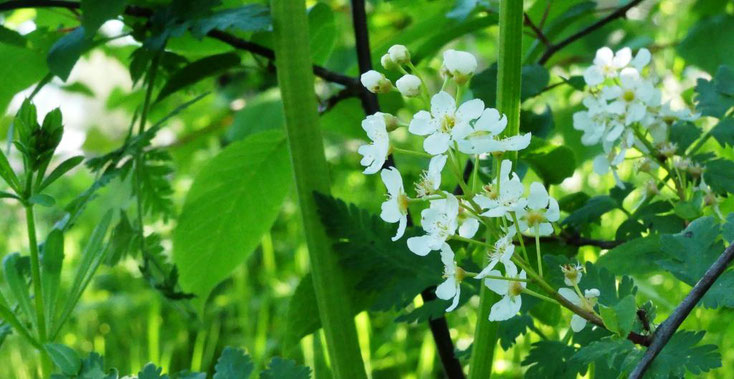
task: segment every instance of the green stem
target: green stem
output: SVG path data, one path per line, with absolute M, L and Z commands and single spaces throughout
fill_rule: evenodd
M 535 238 L 536 252 L 538 271 L 541 278 L 543 277 L 542 260 L 541 256 L 541 252 L 539 236 L 539 224 L 535 224 Z
M 25 208 L 29 246 L 31 262 L 31 272 L 36 312 L 38 339 L 41 343 L 46 343 L 46 338 L 45 309 L 43 300 L 39 254 L 36 234 L 35 219 L 33 204 L 25 202 Z M 26 195 L 28 199 L 33 195 L 32 190 L 33 176 L 30 172 L 27 177 L 26 188 Z
M 508 123 L 505 133 L 508 137 L 519 134 L 520 101 L 521 88 L 523 0 L 501 0 L 499 7 L 499 38 L 498 61 L 497 107 L 500 112 L 506 115 Z M 480 294 L 480 315 L 475 331 L 469 374 L 472 379 L 483 379 L 491 377 L 492 371 L 494 349 L 497 343 L 497 323 L 491 323 L 487 321 L 492 304 L 497 300 L 495 294 L 483 285 Z M 511 159 L 516 160 L 518 153 L 512 152 Z
M 411 150 L 407 149 L 398 148 L 394 146 L 391 146 L 392 152 L 400 154 L 402 154 L 420 157 L 425 158 L 430 158 L 433 156 L 429 154 L 424 152 Z
M 313 282 L 319 314 L 324 331 L 332 367 L 336 378 L 351 379 L 366 378 L 353 318 L 348 303 L 349 299 L 338 259 L 319 217 L 314 197 L 315 193 L 330 194 L 330 185 L 328 167 L 324 155 L 323 140 L 320 132 L 310 53 L 307 15 L 305 1 L 281 0 L 271 0 L 271 13 L 273 21 L 273 37 L 277 75 L 285 110 L 287 136 L 305 235 L 311 263 Z
M 511 212 L 514 225 L 516 229 L 516 235 L 520 243 L 523 252 L 523 256 L 526 261 L 529 261 L 529 256 L 528 258 L 527 250 L 524 243 L 524 239 L 518 223 L 517 217 L 515 213 L 516 212 Z

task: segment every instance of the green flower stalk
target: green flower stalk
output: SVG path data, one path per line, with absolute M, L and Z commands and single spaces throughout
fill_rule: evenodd
M 313 281 L 319 312 L 326 338 L 327 346 L 334 374 L 338 378 L 366 378 L 350 306 L 344 306 L 349 300 L 338 261 L 318 215 L 313 193 L 330 194 L 330 182 L 319 125 L 309 47 L 306 7 L 304 1 L 280 0 L 271 0 L 277 73 L 285 111 L 287 137 L 310 258 Z

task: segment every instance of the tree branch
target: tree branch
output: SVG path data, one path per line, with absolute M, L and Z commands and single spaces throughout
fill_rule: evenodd
M 642 377 L 655 358 L 665 346 L 681 324 L 707 292 L 718 278 L 726 269 L 734 257 L 734 242 L 725 249 L 725 250 L 704 274 L 692 289 L 686 297 L 665 321 L 659 326 L 654 334 L 650 345 L 642 359 L 635 368 L 628 378 L 632 379 L 637 379 Z
M 551 46 L 551 43 L 539 27 L 534 24 L 527 13 L 523 13 L 524 19 L 524 25 L 529 26 L 533 31 L 536 37 L 546 46 Z
M 253 54 L 261 56 L 274 62 L 275 56 L 273 50 L 250 41 L 245 40 L 234 35 L 220 30 L 214 29 L 206 35 L 211 38 L 216 39 L 237 49 L 247 51 Z M 0 12 L 26 8 L 63 8 L 71 10 L 76 10 L 80 8 L 80 2 L 61 0 L 15 0 L 0 3 Z M 358 79 L 335 72 L 318 65 L 313 65 L 313 71 L 315 75 L 329 82 L 336 83 L 349 88 L 358 88 L 360 84 Z M 154 13 L 154 9 L 136 6 L 126 6 L 124 13 L 126 15 L 135 17 L 150 18 Z
M 573 42 L 598 29 L 618 18 L 625 17 L 627 11 L 642 2 L 644 0 L 633 0 L 603 18 L 561 41 L 555 44 L 551 44 L 545 51 L 539 60 L 538 63 L 542 65 L 546 63 L 556 52 Z

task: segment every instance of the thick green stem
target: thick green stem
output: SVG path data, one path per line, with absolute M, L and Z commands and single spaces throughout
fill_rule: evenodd
M 36 234 L 35 219 L 33 204 L 26 202 L 25 208 L 30 255 L 31 265 L 31 275 L 34 294 L 36 318 L 36 323 L 38 340 L 42 343 L 46 343 L 46 334 L 45 309 L 43 300 L 39 254 Z M 26 198 L 33 196 L 32 190 L 33 176 L 29 171 L 26 184 Z
M 523 4 L 523 0 L 500 0 L 499 23 L 498 75 L 497 94 L 497 107 L 500 112 L 506 115 L 508 123 L 505 133 L 508 137 L 519 134 L 521 85 Z M 497 343 L 497 330 L 498 324 L 487 321 L 491 305 L 497 301 L 495 294 L 483 285 L 480 294 L 480 314 L 474 337 L 474 341 L 470 365 L 470 378 L 481 379 L 491 377 L 494 349 Z M 512 161 L 517 159 L 517 153 L 513 152 L 511 156 Z
M 292 0 L 271 0 L 271 9 L 277 74 L 285 111 L 287 136 L 310 259 L 316 299 L 334 374 L 338 378 L 367 378 L 360 352 L 353 318 L 350 312 L 349 299 L 337 258 L 318 216 L 314 193 L 328 194 L 330 190 L 328 167 L 325 159 L 322 137 L 320 133 L 316 99 L 314 93 L 314 78 L 311 67 L 305 2 Z

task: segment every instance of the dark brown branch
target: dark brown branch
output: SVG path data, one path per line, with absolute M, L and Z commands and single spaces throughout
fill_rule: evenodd
M 527 13 L 523 13 L 524 19 L 524 25 L 529 26 L 532 30 L 533 31 L 535 36 L 546 46 L 551 46 L 551 43 L 539 27 L 534 24 Z
M 270 60 L 275 60 L 274 52 L 271 49 L 255 43 L 245 40 L 234 35 L 215 29 L 208 33 L 207 36 L 225 43 L 239 50 L 243 50 L 266 58 Z M 76 10 L 80 8 L 80 2 L 61 0 L 16 0 L 0 3 L 0 12 L 25 8 L 65 8 L 71 10 Z M 314 65 L 313 70 L 314 74 L 329 82 L 340 84 L 346 87 L 356 87 L 360 86 L 359 79 L 344 75 L 327 69 L 321 66 Z M 123 14 L 136 17 L 148 18 L 152 16 L 154 12 L 153 9 L 136 6 L 127 6 Z
M 608 15 L 594 23 L 561 41 L 555 44 L 551 44 L 545 51 L 539 60 L 538 63 L 542 65 L 546 63 L 554 54 L 566 46 L 573 42 L 602 27 L 612 21 L 618 18 L 625 17 L 627 11 L 642 2 L 644 0 L 632 0 L 627 4 L 617 9 Z
M 725 250 L 704 274 L 692 289 L 686 297 L 672 313 L 656 330 L 652 338 L 652 342 L 641 360 L 630 375 L 629 378 L 634 379 L 642 378 L 645 372 L 682 323 L 718 278 L 726 269 L 734 257 L 734 243 L 725 248 Z

